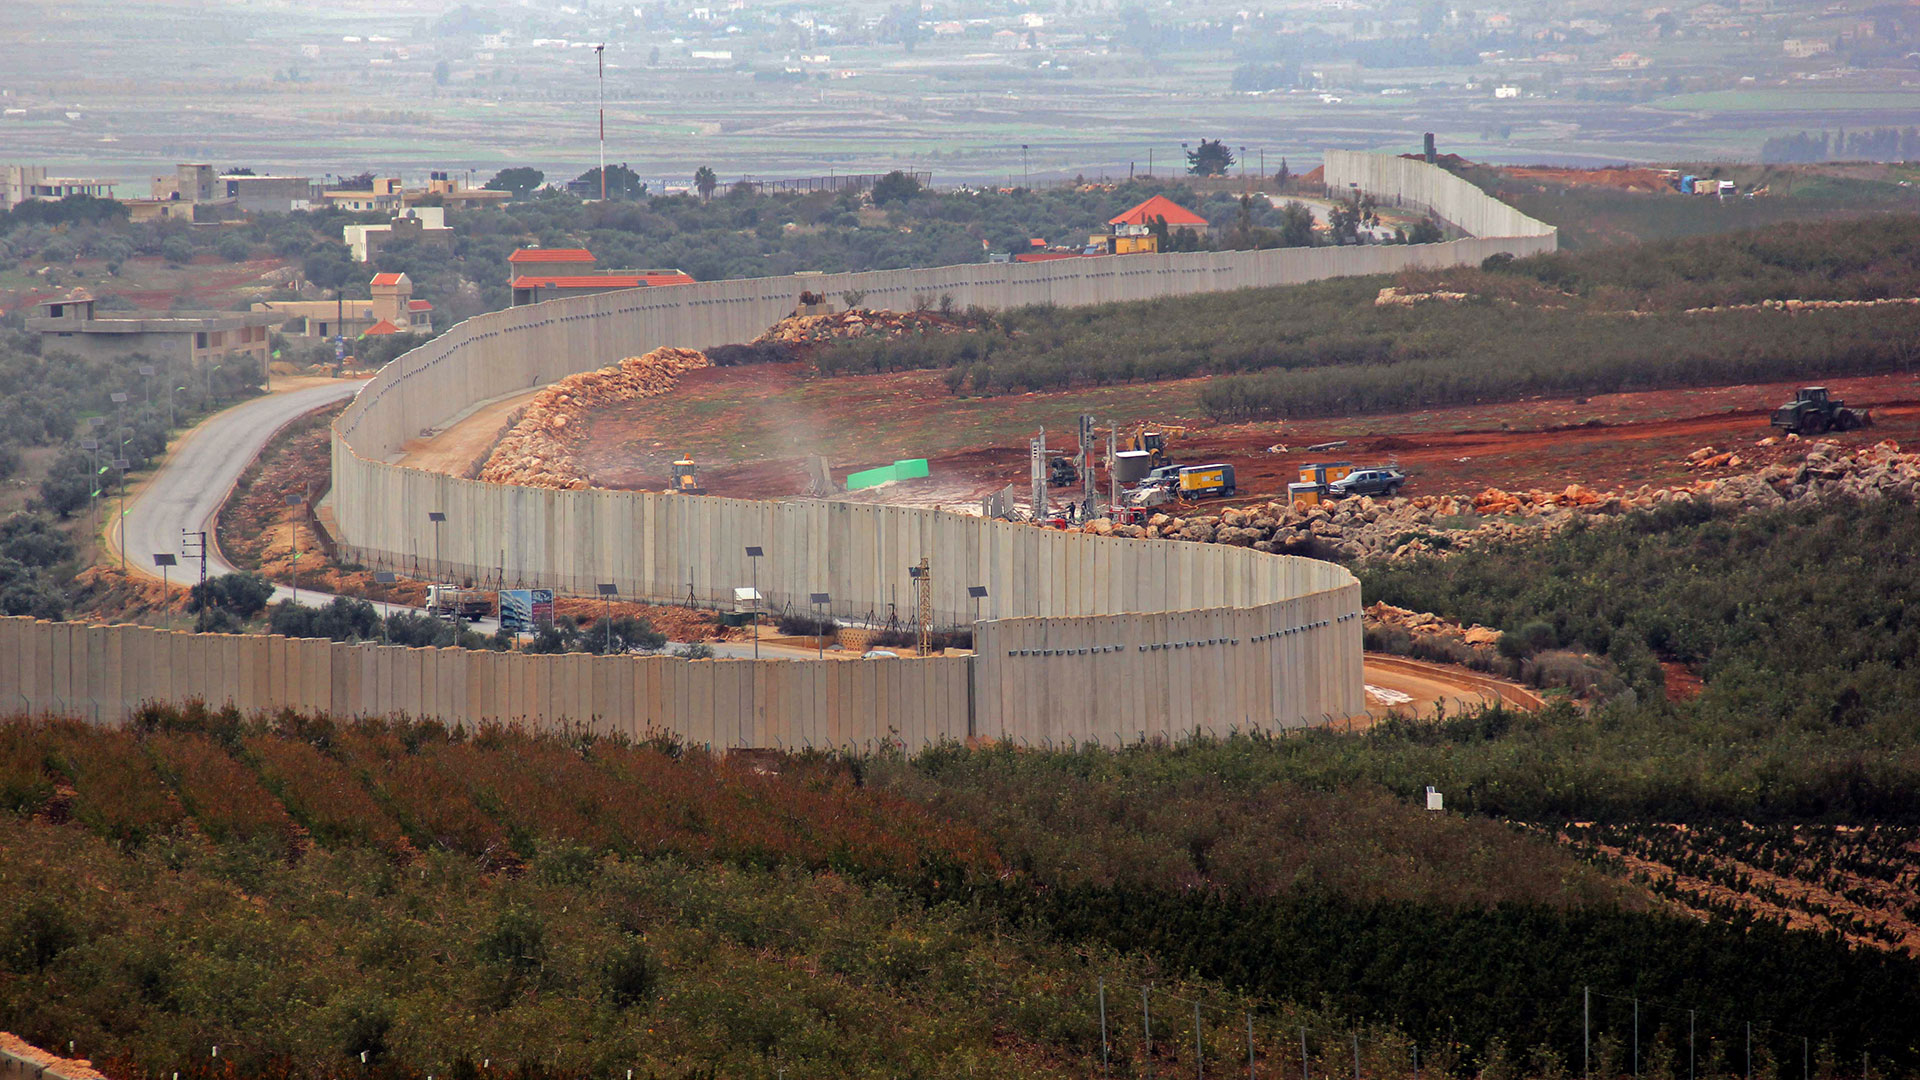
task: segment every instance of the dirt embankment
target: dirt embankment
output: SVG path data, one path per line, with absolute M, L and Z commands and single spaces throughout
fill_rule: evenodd
M 790 316 L 778 322 L 752 344 L 758 345 L 776 343 L 793 347 L 796 355 L 803 359 L 810 348 L 831 340 L 875 337 L 893 339 L 926 334 L 964 333 L 972 328 L 949 316 L 927 311 L 901 312 L 855 308 L 846 311 L 828 314 Z
M 575 457 L 586 437 L 588 416 L 609 406 L 669 393 L 683 373 L 707 367 L 709 358 L 697 351 L 662 347 L 640 357 L 630 357 L 610 367 L 570 376 L 546 388 L 527 405 L 524 415 L 499 442 L 480 471 L 479 479 L 491 483 L 574 490 L 590 487 L 586 473 Z
M 1911 499 L 1920 493 L 1920 454 L 1904 452 L 1891 440 L 1851 451 L 1829 442 L 1804 442 L 1790 436 L 1782 440 L 1768 439 L 1760 449 L 1806 447 L 1799 460 L 1778 460 L 1753 471 L 1704 479 L 1688 484 L 1604 494 L 1574 484 L 1560 491 L 1506 491 L 1490 487 L 1471 497 L 1441 496 L 1383 499 L 1361 497 L 1313 506 L 1273 502 L 1189 516 L 1158 512 L 1139 525 L 1097 519 L 1076 530 L 1102 535 L 1226 544 L 1268 552 L 1340 559 L 1413 556 L 1527 539 L 1563 528 L 1577 519 L 1619 515 L 1679 500 L 1706 499 L 1715 505 L 1744 510 L 1768 509 L 1801 499 L 1901 497 Z M 1688 466 L 1703 469 L 1741 465 L 1740 457 L 1705 446 L 1688 456 Z

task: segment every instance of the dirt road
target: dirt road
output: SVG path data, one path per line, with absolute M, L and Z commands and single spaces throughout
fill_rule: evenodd
M 1526 687 L 1466 669 L 1369 652 L 1364 659 L 1364 680 L 1368 687 L 1368 712 L 1374 720 L 1395 714 L 1429 718 L 1442 711 L 1449 716 L 1497 703 L 1528 711 L 1544 707 L 1544 699 Z
M 803 491 L 805 454 L 823 453 L 837 476 L 904 457 L 928 457 L 934 479 L 967 491 L 1027 485 L 1027 440 L 1044 424 L 1053 450 L 1068 453 L 1076 415 L 1186 426 L 1172 448 L 1176 461 L 1233 463 L 1245 496 L 1279 498 L 1303 461 L 1327 458 L 1402 465 L 1412 476 L 1408 494 L 1469 494 L 1485 488 L 1554 489 L 1577 483 L 1603 491 L 1698 478 L 1685 465 L 1686 455 L 1705 445 L 1738 450 L 1752 462 L 1754 444 L 1769 434 L 1768 413 L 1797 389 L 1788 382 L 1527 400 L 1357 416 L 1213 426 L 1195 415 L 1199 379 L 981 399 L 948 394 L 937 371 L 822 378 L 796 364 L 716 369 L 691 373 L 672 394 L 603 412 L 592 421 L 592 441 L 581 459 L 599 486 L 643 490 L 664 484 L 667 460 L 692 453 L 711 494 L 752 498 L 786 497 Z M 1874 410 L 1877 428 L 1835 437 L 1843 443 L 1920 439 L 1920 380 L 1910 374 L 1828 380 L 1836 395 Z M 1347 445 L 1325 453 L 1309 453 L 1305 447 L 1339 440 Z
M 444 428 L 430 436 L 407 441 L 396 463 L 424 470 L 462 476 L 479 457 L 488 452 L 506 424 L 510 414 L 531 400 L 540 390 L 535 388 L 483 403 L 462 416 L 457 417 Z

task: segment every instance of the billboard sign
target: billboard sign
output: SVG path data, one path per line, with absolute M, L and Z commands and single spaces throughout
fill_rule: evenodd
M 534 633 L 538 628 L 552 626 L 554 615 L 554 594 L 552 589 L 514 589 L 499 591 L 501 629 L 511 633 Z

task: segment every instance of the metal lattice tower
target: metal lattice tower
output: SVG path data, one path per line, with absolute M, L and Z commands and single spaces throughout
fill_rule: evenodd
M 918 567 L 918 573 L 914 578 L 916 597 L 917 650 L 919 656 L 931 655 L 931 647 L 933 616 L 932 584 L 929 559 L 923 555 Z

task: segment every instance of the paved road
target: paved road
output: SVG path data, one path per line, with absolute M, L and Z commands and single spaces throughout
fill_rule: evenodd
M 358 379 L 326 382 L 249 401 L 220 412 L 195 428 L 170 453 L 126 511 L 121 539 L 130 568 L 158 579 L 162 573 L 152 558 L 155 553 L 181 553 L 183 530 L 213 532 L 215 512 L 233 484 L 276 432 L 303 414 L 353 395 L 364 383 Z M 180 564 L 166 575 L 175 582 L 196 580 L 200 568 L 180 557 Z M 212 577 L 235 569 L 211 549 L 206 572 Z M 303 589 L 300 598 L 304 603 L 331 599 Z M 274 600 L 292 598 L 292 589 L 276 587 Z

